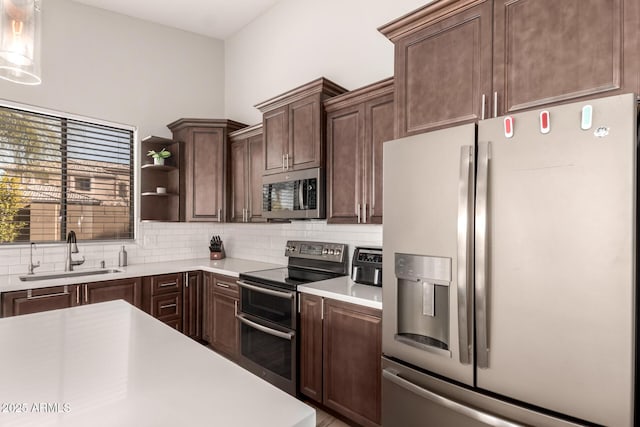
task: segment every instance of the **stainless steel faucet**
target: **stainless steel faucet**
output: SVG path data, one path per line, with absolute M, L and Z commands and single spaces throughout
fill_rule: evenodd
M 65 265 L 65 271 L 73 271 L 73 267 L 79 265 L 83 264 L 85 261 L 84 255 L 81 260 L 74 261 L 72 258 L 72 254 L 79 253 L 77 246 L 76 236 L 75 232 L 72 230 L 67 233 L 67 243 Z
M 34 274 L 34 269 L 40 266 L 40 261 L 38 261 L 36 265 L 33 262 L 33 252 L 35 248 L 36 250 L 36 244 L 32 242 L 30 245 L 30 260 L 28 268 L 28 272 L 29 276 Z

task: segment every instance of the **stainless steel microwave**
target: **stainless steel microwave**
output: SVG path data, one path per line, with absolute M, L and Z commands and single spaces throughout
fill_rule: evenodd
M 324 194 L 324 171 L 320 168 L 315 168 L 304 170 L 287 172 L 263 177 L 262 199 L 263 203 L 263 217 L 270 219 L 316 219 L 325 217 Z

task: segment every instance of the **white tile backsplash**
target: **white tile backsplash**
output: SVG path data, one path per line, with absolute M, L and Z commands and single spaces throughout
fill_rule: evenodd
M 218 235 L 222 238 L 227 256 L 232 257 L 281 264 L 286 264 L 287 260 L 284 254 L 284 248 L 287 240 L 303 240 L 335 242 L 349 244 L 349 260 L 356 246 L 365 245 L 382 245 L 382 225 L 335 225 L 316 220 L 271 224 L 193 223 L 166 223 L 144 222 L 139 224 L 138 237 L 136 241 L 124 242 L 129 264 L 136 264 L 205 257 L 209 255 L 208 245 L 211 235 Z M 85 262 L 81 268 L 98 267 L 103 259 L 108 267 L 117 266 L 118 260 L 118 253 L 123 242 L 103 243 L 85 243 L 79 242 L 78 246 L 81 252 L 73 257 L 85 256 Z M 29 245 L 0 247 L 0 274 L 17 274 L 26 273 L 29 260 Z M 64 270 L 65 246 L 62 242 L 57 244 L 38 244 L 33 256 L 35 262 L 40 261 L 41 265 L 35 272 L 56 271 Z

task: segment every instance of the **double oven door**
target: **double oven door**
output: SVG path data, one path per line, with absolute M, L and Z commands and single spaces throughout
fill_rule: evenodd
M 243 278 L 237 282 L 240 287 L 240 305 L 237 317 L 240 322 L 241 331 L 240 354 L 240 364 L 245 368 L 292 395 L 296 395 L 297 365 L 297 353 L 296 318 L 297 296 L 295 290 L 288 290 L 252 281 Z

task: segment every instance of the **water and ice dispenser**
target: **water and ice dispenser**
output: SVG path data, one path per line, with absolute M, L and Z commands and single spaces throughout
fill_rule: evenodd
M 449 351 L 450 341 L 449 326 L 449 311 L 450 303 L 449 289 L 451 281 L 451 258 L 415 255 L 395 253 L 395 274 L 397 282 L 397 310 L 398 316 L 396 340 L 426 350 L 440 350 Z

